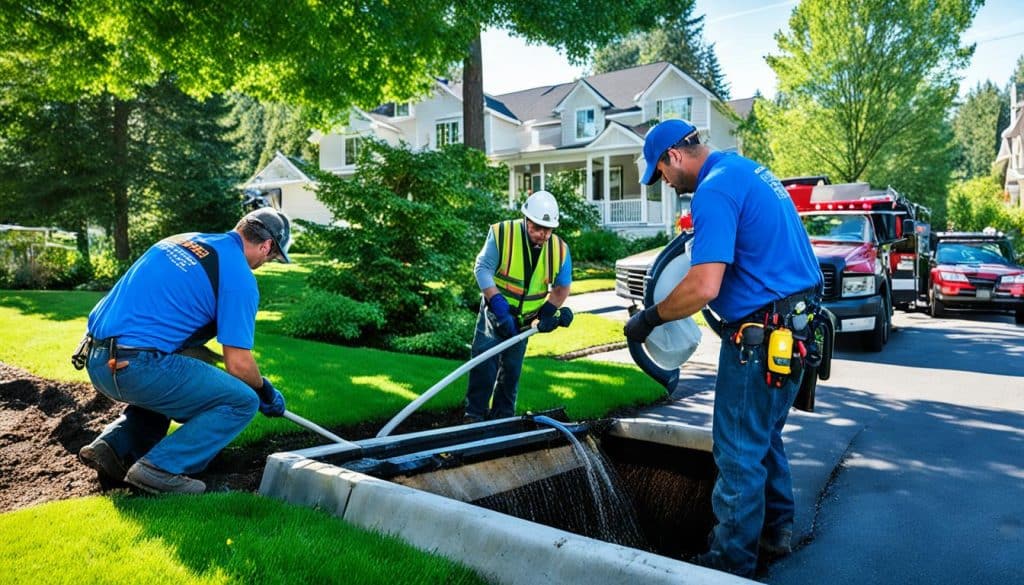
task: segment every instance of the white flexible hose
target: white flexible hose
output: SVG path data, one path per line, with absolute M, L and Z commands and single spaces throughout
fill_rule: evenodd
M 477 364 L 501 352 L 534 334 L 539 330 L 531 328 L 498 344 L 468 361 L 441 380 L 408 405 L 386 424 L 376 436 L 379 438 L 387 436 L 406 418 L 432 397 Z
M 314 423 L 287 410 L 283 413 L 283 417 L 305 428 L 323 436 L 337 443 L 353 447 L 359 447 L 353 443 L 347 441 Z

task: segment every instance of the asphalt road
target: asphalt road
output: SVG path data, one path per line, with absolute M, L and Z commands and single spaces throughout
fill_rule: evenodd
M 830 381 L 819 383 L 816 413 L 792 412 L 784 435 L 793 470 L 797 508 L 796 531 L 801 543 L 793 555 L 774 564 L 763 579 L 776 584 L 955 583 L 1024 583 L 1024 326 L 1015 326 L 1011 315 L 962 314 L 935 320 L 924 313 L 895 312 L 895 330 L 882 353 L 864 353 L 850 342 L 840 341 Z M 701 349 L 683 368 L 683 383 L 674 403 L 647 411 L 646 416 L 710 425 L 717 342 L 707 329 Z M 574 298 L 574 308 L 624 320 L 626 303 L 608 292 Z M 621 350 L 588 358 L 629 361 Z

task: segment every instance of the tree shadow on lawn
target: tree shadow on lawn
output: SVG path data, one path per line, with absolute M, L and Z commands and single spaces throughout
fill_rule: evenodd
M 26 315 L 35 315 L 50 321 L 67 321 L 85 318 L 94 306 L 102 298 L 103 293 L 84 291 L 22 291 L 0 290 L 0 306 L 15 309 Z

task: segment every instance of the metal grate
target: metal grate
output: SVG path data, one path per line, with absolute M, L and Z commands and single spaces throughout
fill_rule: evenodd
M 641 268 L 620 268 L 616 273 L 617 288 L 628 292 L 631 297 L 639 300 L 643 299 L 647 267 Z
M 824 264 L 820 266 L 824 281 L 824 290 L 823 297 L 827 299 L 837 297 L 839 293 L 838 286 L 838 282 L 835 267 L 831 265 Z

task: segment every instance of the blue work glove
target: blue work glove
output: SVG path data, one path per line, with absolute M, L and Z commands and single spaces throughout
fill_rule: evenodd
M 558 308 L 549 301 L 546 301 L 539 310 L 538 317 L 538 323 L 537 328 L 539 332 L 546 333 L 554 330 L 559 324 L 559 319 L 557 315 Z
M 510 338 L 518 333 L 518 328 L 515 319 L 511 313 L 511 309 L 505 297 L 500 294 L 496 294 L 487 301 L 490 310 L 496 318 L 497 322 L 496 326 L 497 332 L 502 338 Z
M 659 326 L 665 322 L 660 316 L 657 311 L 657 305 L 653 305 L 643 310 L 638 312 L 631 317 L 624 327 L 624 334 L 628 340 L 640 343 L 644 342 L 655 327 Z
M 259 411 L 264 415 L 268 417 L 282 417 L 286 409 L 283 395 L 275 389 L 271 382 L 265 377 L 263 377 L 263 386 L 257 391 L 260 398 Z

